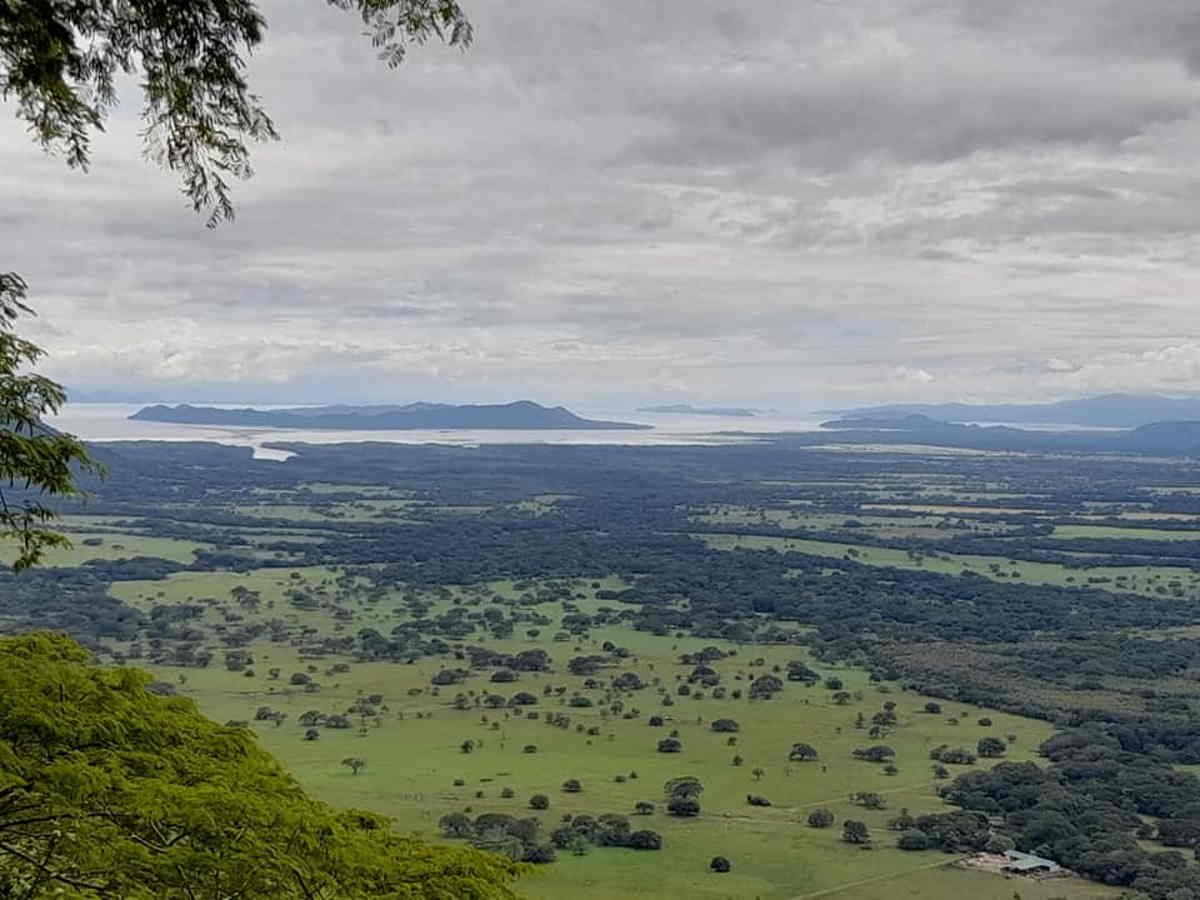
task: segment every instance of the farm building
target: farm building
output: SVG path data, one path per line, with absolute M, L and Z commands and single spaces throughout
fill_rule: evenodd
M 1002 866 L 1002 871 L 1013 874 L 1023 874 L 1028 875 L 1057 873 L 1062 869 L 1058 864 L 1050 860 L 1030 854 L 1017 851 L 1006 851 L 1007 862 Z

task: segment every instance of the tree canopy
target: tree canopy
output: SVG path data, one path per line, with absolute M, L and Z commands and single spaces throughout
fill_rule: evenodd
M 98 472 L 98 466 L 90 459 L 83 445 L 73 438 L 48 429 L 42 423 L 44 416 L 57 412 L 66 398 L 63 388 L 49 379 L 23 371 L 41 358 L 42 349 L 14 333 L 16 319 L 32 312 L 25 302 L 26 284 L 17 274 L 0 272 L 0 481 L 23 489 L 20 501 L 0 486 L 0 540 L 16 540 L 18 548 L 13 567 L 18 571 L 39 562 L 46 548 L 68 545 L 66 537 L 46 527 L 55 515 L 38 497 L 45 494 L 70 495 L 79 493 L 75 478 L 77 467 Z
M 160 0 L 91 0 L 87 2 L 21 2 L 0 4 L 0 96 L 16 98 L 16 114 L 27 122 L 34 138 L 45 150 L 62 153 L 70 167 L 87 168 L 93 132 L 102 130 L 107 115 L 118 103 L 116 79 L 121 73 L 138 75 L 143 93 L 146 153 L 159 164 L 181 174 L 184 190 L 197 212 L 206 212 L 210 226 L 234 216 L 229 181 L 252 175 L 247 143 L 277 139 L 279 133 L 246 79 L 245 60 L 264 39 L 267 25 L 254 0 L 190 0 L 186 3 L 165 3 Z M 325 0 L 330 5 L 360 16 L 381 59 L 392 68 L 402 63 L 408 46 L 436 39 L 464 49 L 472 41 L 472 29 L 457 0 Z
M 66 637 L 42 633 L 0 640 L 0 892 L 7 896 L 163 898 L 403 898 L 505 900 L 515 897 L 508 886 L 523 867 L 504 858 L 470 849 L 433 847 L 393 832 L 386 817 L 359 810 L 337 811 L 308 797 L 245 729 L 222 727 L 200 715 L 189 699 L 151 695 L 149 675 L 138 670 L 92 666 L 87 651 Z

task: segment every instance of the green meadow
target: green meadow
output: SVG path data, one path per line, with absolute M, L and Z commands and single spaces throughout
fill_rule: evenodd
M 262 642 L 251 645 L 253 676 L 225 670 L 218 657 L 207 669 L 157 668 L 155 672 L 217 721 L 248 720 L 264 744 L 314 793 L 335 804 L 374 808 L 395 817 L 400 827 L 439 840 L 438 819 L 455 810 L 535 815 L 549 833 L 564 814 L 632 813 L 639 800 L 657 804 L 653 815 L 631 817 L 633 827 L 659 830 L 666 842 L 660 853 L 597 847 L 581 858 L 564 853 L 521 886 L 527 897 L 613 900 L 652 890 L 657 896 L 778 900 L 814 896 L 871 897 L 879 885 L 917 884 L 946 859 L 942 854 L 900 852 L 885 824 L 904 807 L 916 813 L 941 810 L 928 750 L 942 744 L 972 748 L 982 736 L 1016 736 L 1008 758 L 1029 759 L 1052 730 L 1048 724 L 968 705 L 951 704 L 938 714 L 924 712 L 926 697 L 871 683 L 864 671 L 809 663 L 825 678 L 838 678 L 847 697 L 836 703 L 831 687 L 788 682 L 774 700 L 714 699 L 699 688 L 682 697 L 678 686 L 693 667 L 679 663 L 679 655 L 714 644 L 734 655 L 713 664 L 729 693 L 805 654 L 798 648 L 667 637 L 614 627 L 593 629 L 583 643 L 556 641 L 548 628 L 537 636 L 485 642 L 505 653 L 539 647 L 552 655 L 555 672 L 522 674 L 516 684 L 490 684 L 487 671 L 476 672 L 461 685 L 434 690 L 430 679 L 454 659 L 419 658 L 412 664 L 305 657 L 299 647 Z M 330 569 L 260 570 L 248 573 L 180 573 L 164 581 L 118 583 L 113 592 L 140 607 L 209 599 L 201 622 L 212 628 L 233 606 L 228 594 L 236 584 L 260 592 L 265 606 L 247 617 L 283 617 L 294 634 L 337 634 L 340 625 L 323 610 L 290 610 L 284 597 L 297 583 L 316 594 L 337 575 Z M 621 697 L 629 718 L 607 712 L 603 691 L 564 671 L 568 658 L 598 651 L 606 640 L 627 648 L 631 655 L 595 678 L 636 671 L 648 687 Z M 341 712 L 370 694 L 382 694 L 386 712 L 348 729 L 321 728 L 318 740 L 306 740 L 299 719 L 306 711 Z M 676 775 L 696 775 L 705 786 L 702 816 L 682 820 L 663 813 L 662 784 Z M 385 629 L 406 619 L 408 613 L 386 601 L 355 605 L 352 627 Z M 857 724 L 892 700 L 900 721 L 894 732 L 874 741 Z M 896 751 L 896 775 L 852 757 L 853 749 L 884 742 Z M 539 703 L 519 711 L 475 707 L 475 696 L 534 693 Z M 866 852 L 839 840 L 844 818 L 866 821 L 876 848 Z M 872 812 L 849 802 L 850 793 L 873 790 L 886 798 L 887 809 Z M 788 752 L 795 742 L 811 743 L 821 754 L 816 762 L 788 762 Z M 838 822 L 832 829 L 814 829 L 805 824 L 809 811 L 830 808 Z M 293 672 L 306 672 L 322 686 L 315 694 L 287 683 Z M 252 721 L 262 705 L 287 714 L 281 725 Z M 683 744 L 681 753 L 657 753 L 656 743 L 675 731 Z M 706 865 L 715 854 L 729 857 L 734 871 L 717 877 Z M 740 727 L 733 736 L 710 729 L 716 718 L 733 718 Z M 535 814 L 527 802 L 537 792 L 551 797 L 550 810 Z M 584 609 L 596 607 L 595 588 L 579 584 Z M 355 755 L 368 763 L 357 776 L 340 762 Z M 576 694 L 595 700 L 591 708 L 571 708 L 565 699 Z M 568 729 L 546 724 L 545 713 L 566 713 Z M 560 785 L 570 777 L 582 781 L 582 793 L 564 793 Z M 447 608 L 462 591 L 453 587 L 434 610 Z M 747 794 L 766 796 L 770 807 L 748 806 Z M 488 585 L 504 596 L 516 591 L 510 581 Z M 468 709 L 455 709 L 452 701 L 459 692 L 468 695 Z M 349 672 L 332 672 L 335 662 L 349 662 Z M 618 579 L 605 579 L 599 589 L 622 586 Z M 557 603 L 531 609 L 554 615 Z M 661 728 L 647 724 L 655 714 L 665 718 Z

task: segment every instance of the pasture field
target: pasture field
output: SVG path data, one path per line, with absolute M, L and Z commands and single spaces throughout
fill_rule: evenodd
M 737 654 L 711 664 L 731 692 L 805 654 L 797 647 L 741 645 L 690 637 L 660 637 L 618 626 L 594 628 L 582 643 L 556 641 L 547 629 L 534 638 L 489 639 L 485 645 L 506 653 L 541 647 L 555 660 L 551 673 L 523 673 L 515 684 L 490 684 L 486 670 L 434 694 L 430 679 L 455 659 L 420 658 L 410 664 L 303 658 L 297 647 L 263 642 L 252 644 L 253 676 L 225 670 L 217 659 L 206 669 L 156 667 L 155 672 L 217 720 L 251 720 L 260 705 L 288 714 L 282 725 L 251 721 L 261 741 L 315 794 L 335 804 L 368 807 L 394 816 L 400 827 L 440 840 L 436 822 L 443 814 L 461 809 L 537 816 L 548 834 L 564 813 L 631 813 L 638 800 L 658 805 L 651 816 L 630 816 L 634 827 L 660 831 L 666 844 L 660 853 L 597 847 L 581 858 L 565 853 L 521 886 L 527 897 L 547 900 L 569 894 L 585 900 L 614 900 L 654 890 L 655 896 L 781 900 L 828 894 L 866 900 L 876 884 L 902 884 L 947 861 L 941 853 L 906 853 L 897 849 L 885 822 L 903 807 L 918 813 L 945 809 L 935 792 L 928 750 L 942 744 L 971 747 L 983 736 L 1016 736 L 1008 758 L 1032 759 L 1051 725 L 973 706 L 952 703 L 940 714 L 924 712 L 926 697 L 871 683 L 862 670 L 809 663 L 825 678 L 839 678 L 848 697 L 836 703 L 830 686 L 789 682 L 773 700 L 713 699 L 700 689 L 681 697 L 678 686 L 693 667 L 679 663 L 679 656 L 712 645 Z M 337 574 L 332 570 L 315 568 L 232 573 L 180 573 L 163 582 L 128 582 L 113 589 L 135 606 L 186 602 L 188 598 L 221 598 L 199 622 L 213 627 L 233 586 L 241 584 L 276 604 L 245 616 L 284 616 L 292 628 L 334 634 L 340 626 L 323 610 L 283 610 L 282 593 L 298 583 L 315 592 Z M 631 656 L 594 677 L 605 680 L 625 671 L 637 672 L 648 687 L 622 697 L 626 709 L 639 709 L 634 719 L 607 713 L 604 688 L 587 688 L 585 677 L 566 673 L 565 661 L 578 653 L 598 653 L 605 640 L 628 648 Z M 364 695 L 383 694 L 386 709 L 365 728 L 322 729 L 319 740 L 306 740 L 299 719 L 305 711 L 343 712 Z M 662 783 L 675 775 L 696 775 L 705 786 L 702 816 L 680 820 L 663 813 Z M 408 618 L 386 601 L 356 606 L 352 628 L 385 628 Z M 534 693 L 536 721 L 519 711 L 475 707 L 475 695 Z M 860 712 L 866 721 L 887 701 L 896 702 L 897 730 L 875 741 L 856 725 Z M 854 748 L 883 742 L 896 750 L 897 775 L 851 757 Z M 840 840 L 840 822 L 849 816 L 869 823 L 877 849 L 865 852 Z M 887 809 L 875 812 L 849 803 L 849 794 L 876 791 L 887 799 Z M 787 762 L 790 747 L 801 740 L 820 750 L 816 762 Z M 830 830 L 805 825 L 809 811 L 827 806 L 838 820 Z M 287 683 L 295 672 L 308 672 L 322 687 L 314 694 Z M 684 745 L 681 753 L 657 753 L 655 744 L 675 731 Z M 706 867 L 715 854 L 730 857 L 734 871 L 717 877 Z M 710 730 L 716 718 L 733 718 L 741 728 L 734 736 Z M 546 813 L 530 812 L 527 799 L 537 792 L 552 798 Z M 555 727 L 543 721 L 545 712 L 569 714 L 570 728 Z M 353 755 L 368 761 L 357 776 L 340 763 Z M 596 705 L 579 709 L 566 704 L 571 695 L 588 696 Z M 582 793 L 563 793 L 561 783 L 568 778 L 581 779 Z M 771 807 L 748 806 L 748 793 L 768 797 Z M 598 606 L 589 582 L 581 608 Z M 516 592 L 511 582 L 490 585 L 501 594 Z M 469 696 L 468 709 L 453 708 L 458 693 Z M 332 673 L 333 662 L 350 662 L 349 672 Z M 558 604 L 531 607 L 549 617 Z M 665 717 L 662 728 L 647 724 L 653 714 Z M 617 579 L 604 579 L 599 589 L 620 587 Z M 478 742 L 472 753 L 462 752 L 465 740 Z M 443 595 L 436 609 L 453 606 Z
M 94 559 L 105 560 L 128 559 L 141 556 L 156 557 L 186 564 L 194 563 L 196 551 L 215 549 L 213 545 L 207 543 L 119 532 L 67 531 L 72 546 L 65 548 L 54 548 L 46 551 L 42 565 L 50 567 L 76 567 Z M 13 549 L 0 542 L 0 566 L 7 564 L 16 556 Z
M 1077 879 L 1053 879 L 1041 881 L 1019 878 L 1002 878 L 986 873 L 971 871 L 944 864 L 893 878 L 889 878 L 828 893 L 798 897 L 793 900 L 815 900 L 819 897 L 831 897 L 840 900 L 963 900 L 1012 900 L 1018 896 L 1023 900 L 1110 900 L 1121 895 L 1121 890 Z
M 1085 525 L 1068 524 L 1055 526 L 1053 536 L 1060 538 L 1117 538 L 1137 540 L 1182 540 L 1195 541 L 1200 540 L 1200 531 L 1111 526 L 1107 525 Z
M 699 533 L 694 535 L 714 549 L 725 550 L 741 549 L 790 551 L 821 556 L 851 559 L 865 564 L 959 575 L 966 571 L 992 580 L 1061 586 L 1085 586 L 1090 583 L 1133 593 L 1157 593 L 1160 588 L 1195 595 L 1200 585 L 1200 575 L 1187 567 L 1155 566 L 1094 566 L 1082 568 L 1069 568 L 1063 565 L 1010 559 L 1005 557 L 931 552 L 912 555 L 907 550 L 835 542 L 757 535 Z

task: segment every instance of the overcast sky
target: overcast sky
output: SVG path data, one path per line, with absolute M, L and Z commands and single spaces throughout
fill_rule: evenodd
M 478 33 L 467 54 L 429 45 L 391 72 L 374 59 L 356 21 L 313 0 L 264 1 L 271 29 L 250 71 L 285 139 L 256 152 L 257 178 L 238 188 L 239 220 L 208 233 L 171 178 L 139 160 L 135 93 L 98 142 L 91 174 L 77 174 L 39 153 L 15 118 L 0 118 L 0 266 L 24 273 L 41 316 L 30 332 L 52 352 L 46 371 L 72 385 L 141 387 L 169 398 L 397 400 L 529 399 L 587 407 L 681 400 L 775 406 L 789 411 L 884 400 L 1050 399 L 1113 389 L 1190 393 L 1200 380 L 1200 3 L 1170 0 L 463 0 Z

